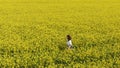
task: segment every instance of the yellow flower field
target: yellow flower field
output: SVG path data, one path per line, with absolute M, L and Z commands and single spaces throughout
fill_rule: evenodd
M 120 68 L 120 1 L 118 0 L 0 0 L 0 68 Z M 68 35 L 69 33 L 72 37 L 73 46 L 73 49 L 67 49 L 66 40 L 66 35 Z

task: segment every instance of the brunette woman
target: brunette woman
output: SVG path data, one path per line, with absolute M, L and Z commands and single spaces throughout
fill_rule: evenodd
M 70 39 L 72 39 L 70 35 L 67 35 L 67 42 L 68 48 L 72 48 L 73 47 L 72 42 L 72 40 Z

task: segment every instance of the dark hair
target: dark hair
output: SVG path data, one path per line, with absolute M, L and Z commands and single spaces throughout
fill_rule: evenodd
M 67 39 L 68 41 L 71 40 L 71 36 L 69 35 L 67 35 Z

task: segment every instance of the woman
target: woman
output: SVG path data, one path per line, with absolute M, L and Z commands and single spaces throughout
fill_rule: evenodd
M 71 37 L 70 35 L 67 35 L 67 42 L 68 48 L 72 48 L 72 44 Z

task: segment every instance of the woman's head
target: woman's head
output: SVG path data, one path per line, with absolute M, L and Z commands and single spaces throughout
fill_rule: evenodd
M 71 36 L 69 35 L 67 35 L 67 39 L 68 41 L 71 40 Z

